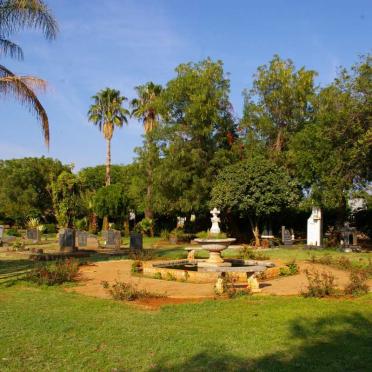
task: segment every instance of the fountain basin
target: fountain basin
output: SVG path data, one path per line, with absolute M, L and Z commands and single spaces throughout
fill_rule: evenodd
M 225 267 L 231 266 L 231 263 L 224 261 L 221 256 L 221 252 L 227 248 L 231 244 L 237 240 L 235 238 L 215 239 L 205 239 L 199 238 L 194 240 L 194 241 L 198 243 L 201 247 L 209 252 L 209 258 L 205 261 L 198 263 L 198 267 L 223 266 L 227 266 Z

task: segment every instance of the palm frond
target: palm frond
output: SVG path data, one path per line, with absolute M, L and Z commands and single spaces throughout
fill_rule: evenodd
M 35 90 L 45 90 L 46 86 L 46 82 L 35 77 L 25 76 L 27 77 L 17 76 L 0 64 L 0 94 L 6 95 L 13 95 L 20 103 L 28 108 L 36 117 L 40 121 L 42 128 L 45 143 L 49 147 L 50 134 L 49 133 L 49 121 L 45 110 L 36 95 Z
M 5 36 L 6 36 L 25 28 L 31 28 L 40 29 L 47 39 L 54 39 L 58 32 L 58 25 L 52 13 L 43 0 L 2 0 L 0 3 L 0 33 Z
M 0 36 L 0 55 L 2 54 L 6 56 L 8 55 L 13 58 L 16 58 L 20 60 L 23 60 L 23 52 L 21 47 L 14 43 Z

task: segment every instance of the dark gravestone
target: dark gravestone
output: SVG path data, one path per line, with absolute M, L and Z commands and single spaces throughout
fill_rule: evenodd
M 65 252 L 71 252 L 76 250 L 75 243 L 75 230 L 70 228 L 64 228 L 59 231 L 59 241 L 60 251 Z
M 121 235 L 120 231 L 114 230 L 108 230 L 103 232 L 103 237 L 105 241 L 105 246 L 108 248 L 116 249 L 120 249 L 121 241 Z
M 130 235 L 130 249 L 133 250 L 142 250 L 143 248 L 143 235 L 140 233 L 136 233 L 132 232 Z
M 40 233 L 38 229 L 37 228 L 34 228 L 26 230 L 26 238 L 34 242 L 39 242 L 40 240 Z
M 86 231 L 77 231 L 76 234 L 77 245 L 80 249 L 80 247 L 85 247 L 87 246 L 87 242 L 88 234 Z
M 286 226 L 282 226 L 282 241 L 285 246 L 292 246 L 293 244 L 293 242 L 291 234 L 289 230 L 284 227 Z

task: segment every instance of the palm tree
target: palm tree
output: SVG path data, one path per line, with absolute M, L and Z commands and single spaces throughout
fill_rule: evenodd
M 93 124 L 98 126 L 99 130 L 102 131 L 107 144 L 106 167 L 106 177 L 105 181 L 107 186 L 111 184 L 111 176 L 110 172 L 111 166 L 111 139 L 112 139 L 115 127 L 122 127 L 123 123 L 127 123 L 127 118 L 130 114 L 128 110 L 122 106 L 127 99 L 126 97 L 120 95 L 120 91 L 113 89 L 107 88 L 102 90 L 92 97 L 94 101 L 88 112 L 88 120 L 92 122 Z
M 0 0 L 0 56 L 8 56 L 12 58 L 23 59 L 23 52 L 21 47 L 7 38 L 13 34 L 26 28 L 32 28 L 41 30 L 45 37 L 50 40 L 55 38 L 58 31 L 57 23 L 46 4 L 41 0 Z M 36 93 L 37 90 L 45 90 L 46 85 L 45 81 L 35 77 L 29 76 L 17 76 L 0 63 L 0 93 L 5 96 L 12 95 L 28 108 L 34 114 L 41 123 L 45 143 L 49 147 L 49 124 L 48 117 L 45 110 L 38 99 Z
M 152 81 L 147 84 L 135 87 L 138 97 L 131 101 L 132 112 L 131 115 L 143 122 L 148 148 L 148 153 L 146 170 L 147 176 L 147 191 L 146 200 L 145 217 L 153 220 L 152 198 L 153 200 L 153 159 L 154 145 L 151 133 L 156 127 L 158 122 L 158 115 L 156 105 L 156 100 L 161 93 L 162 89 L 161 85 L 154 84 Z

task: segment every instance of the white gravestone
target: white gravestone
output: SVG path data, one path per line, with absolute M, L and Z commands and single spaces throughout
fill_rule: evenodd
M 322 216 L 321 209 L 317 207 L 313 207 L 311 216 L 308 218 L 307 225 L 307 245 L 310 246 L 316 246 L 320 247 L 322 243 Z
M 209 212 L 212 214 L 211 223 L 212 221 L 212 226 L 210 230 L 210 233 L 214 234 L 218 234 L 220 233 L 220 229 L 219 225 L 220 219 L 218 216 L 220 213 L 220 211 L 215 208 Z

